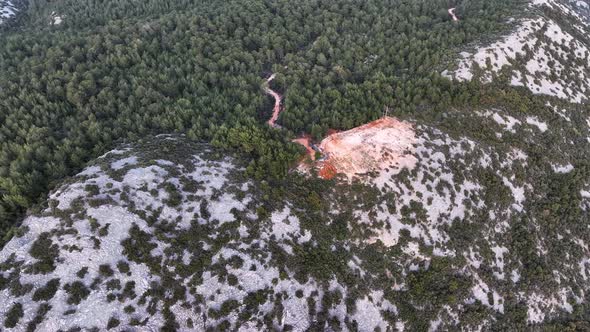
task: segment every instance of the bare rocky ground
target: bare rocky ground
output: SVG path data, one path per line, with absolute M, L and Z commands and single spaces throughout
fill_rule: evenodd
M 17 8 L 15 6 L 12 1 L 6 0 L 0 0 L 0 24 L 1 24 L 5 21 L 15 16 L 17 12 Z
M 590 289 L 589 213 L 590 205 L 590 110 L 584 102 L 587 74 L 583 37 L 562 29 L 559 20 L 546 14 L 516 22 L 515 31 L 488 48 L 484 45 L 460 59 L 457 71 L 448 71 L 451 78 L 490 84 L 522 74 L 514 83 L 537 95 L 535 101 L 517 108 L 449 109 L 437 123 L 387 118 L 327 138 L 320 144 L 328 159 L 319 162 L 319 172 L 328 161 L 332 181 L 295 173 L 284 181 L 259 181 L 245 177 L 243 156 L 230 156 L 182 137 L 162 136 L 123 146 L 101 157 L 53 192 L 46 203 L 26 219 L 17 235 L 0 252 L 0 304 L 0 322 L 6 331 L 111 330 L 117 331 L 186 330 L 361 330 L 510 330 L 541 329 L 553 323 L 588 320 L 587 294 Z M 561 70 L 576 74 L 582 85 L 544 76 L 544 69 Z M 538 38 L 521 59 L 514 47 L 517 41 Z M 534 6 L 564 11 L 560 3 L 535 1 Z M 526 71 L 511 59 L 526 60 Z M 467 59 L 485 62 L 485 69 Z
M 401 169 L 406 168 L 412 168 L 416 161 L 414 154 L 414 148 L 416 141 L 414 129 L 410 123 L 401 121 L 390 117 L 386 117 L 344 132 L 335 133 L 323 139 L 319 145 L 319 149 L 323 155 L 323 159 L 315 164 L 320 176 L 327 179 L 331 179 L 337 174 L 345 174 L 350 180 L 360 175 L 375 172 L 380 172 L 389 168 Z
M 515 22 L 513 31 L 494 43 L 477 47 L 472 51 L 462 52 L 458 67 L 442 74 L 459 81 L 468 81 L 474 79 L 489 83 L 502 77 L 509 85 L 526 88 L 535 94 L 552 96 L 575 103 L 587 102 L 590 91 L 590 40 L 587 33 L 589 26 L 588 17 L 583 14 L 587 4 L 581 1 L 573 7 L 568 3 L 554 0 L 535 0 L 530 3 L 530 10 L 538 14 L 522 17 Z
M 383 156 L 397 156 L 412 163 L 384 157 L 381 164 L 368 163 L 367 173 L 350 179 L 346 174 L 338 174 L 336 183 L 294 175 L 285 183 L 270 184 L 245 178 L 241 157 L 227 157 L 206 145 L 192 143 L 181 137 L 159 137 L 140 144 L 124 146 L 100 158 L 54 192 L 44 208 L 26 219 L 17 238 L 12 239 L 0 253 L 0 303 L 0 313 L 7 331 L 73 329 L 156 330 L 162 328 L 189 330 L 224 329 L 255 330 L 280 329 L 305 330 L 311 328 L 371 331 L 391 327 L 410 330 L 420 329 L 488 328 L 517 317 L 523 325 L 545 322 L 573 311 L 586 300 L 589 255 L 586 232 L 579 232 L 575 222 L 555 233 L 555 237 L 537 238 L 533 232 L 522 234 L 522 227 L 544 227 L 538 219 L 548 212 L 536 208 L 541 185 L 526 175 L 537 168 L 526 151 L 516 147 L 489 147 L 467 137 L 453 137 L 429 126 L 385 119 L 364 129 L 381 128 L 378 134 L 404 134 L 408 141 Z M 500 111 L 477 115 L 493 132 L 534 136 L 543 134 L 543 122 L 512 118 Z M 582 171 L 576 164 L 553 163 L 553 171 L 560 182 Z M 580 220 L 588 220 L 585 206 L 589 206 L 587 188 L 578 188 Z M 554 270 L 539 275 L 534 260 L 544 259 Z M 373 144 L 381 136 L 362 136 Z M 278 196 L 270 187 L 283 188 Z M 567 254 L 558 249 L 567 244 Z M 346 140 L 349 132 L 336 137 Z

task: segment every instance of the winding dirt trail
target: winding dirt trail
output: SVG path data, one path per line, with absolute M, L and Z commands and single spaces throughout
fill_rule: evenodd
M 275 100 L 273 111 L 271 118 L 267 121 L 268 125 L 274 128 L 281 129 L 282 127 L 276 123 L 277 120 L 282 109 L 281 105 L 282 97 L 280 94 L 270 88 L 270 83 L 277 75 L 273 73 L 270 77 L 266 79 L 265 92 L 273 97 Z M 312 140 L 310 135 L 305 134 L 300 137 L 292 140 L 292 142 L 297 143 L 305 147 L 306 151 L 306 154 L 312 161 L 315 160 L 315 151 L 312 147 Z
M 332 179 L 339 173 L 345 174 L 349 179 L 358 174 L 365 174 L 369 172 L 382 171 L 393 167 L 399 169 L 404 167 L 411 166 L 416 162 L 412 154 L 407 153 L 412 147 L 415 140 L 415 134 L 411 124 L 389 117 L 384 117 L 377 120 L 344 132 L 331 131 L 327 137 L 322 140 L 318 147 L 314 145 L 312 138 L 309 134 L 304 134 L 291 141 L 302 145 L 306 150 L 306 155 L 299 163 L 298 169 L 307 172 L 313 168 L 317 169 L 320 177 L 326 179 Z M 273 97 L 275 101 L 272 116 L 266 123 L 273 128 L 282 129 L 276 122 L 282 110 L 281 106 L 282 96 L 270 88 L 270 82 L 277 76 L 273 73 L 265 82 L 265 92 Z M 316 151 L 320 152 L 322 157 L 316 160 Z
M 450 8 L 448 11 L 449 15 L 452 17 L 453 21 L 459 21 L 459 20 L 456 15 L 455 12 L 456 8 Z
M 269 85 L 272 80 L 276 77 L 276 74 L 273 74 L 266 80 L 267 84 L 265 90 L 266 93 L 271 95 L 275 100 L 275 104 L 273 109 L 273 113 L 271 117 L 267 122 L 271 127 L 276 128 L 280 128 L 280 126 L 276 124 L 276 122 L 281 111 L 281 99 L 282 99 L 281 95 L 271 89 Z

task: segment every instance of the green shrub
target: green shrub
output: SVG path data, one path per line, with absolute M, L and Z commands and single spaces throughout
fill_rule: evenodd
M 239 302 L 233 299 L 229 300 L 227 300 L 223 302 L 219 310 L 210 309 L 209 312 L 209 316 L 215 319 L 217 319 L 228 316 L 230 312 L 231 312 L 236 309 L 239 308 L 240 304 Z
M 84 277 L 88 272 L 88 267 L 84 267 L 80 269 L 76 274 L 78 277 L 78 278 L 83 279 Z
M 59 288 L 60 284 L 60 279 L 58 278 L 54 278 L 49 281 L 45 286 L 36 290 L 32 297 L 33 301 L 47 301 L 53 298 L 53 297 Z
M 109 234 L 108 229 L 110 225 L 108 222 L 106 225 L 99 229 L 98 235 L 102 237 L 106 237 Z
M 83 282 L 77 281 L 73 282 L 73 283 L 64 285 L 64 288 L 69 294 L 67 301 L 68 304 L 78 304 L 90 294 L 90 292 Z
M 8 328 L 12 328 L 16 326 L 16 325 L 19 321 L 24 315 L 24 313 L 22 304 L 17 302 L 18 303 L 14 303 L 10 310 L 6 313 L 4 323 L 4 327 Z
M 34 241 L 29 252 L 33 258 L 35 258 L 39 261 L 32 265 L 32 273 L 38 273 L 45 274 L 51 272 L 55 270 L 55 261 L 59 254 L 59 247 L 51 241 L 50 233 L 44 232 Z
M 119 279 L 110 279 L 106 284 L 106 289 L 109 291 L 114 290 L 118 290 L 122 288 L 121 283 Z
M 228 283 L 230 286 L 234 286 L 238 284 L 238 280 L 237 276 L 233 275 L 234 274 L 229 274 L 227 278 L 228 282 Z
M 108 322 L 107 325 L 107 329 L 111 329 L 116 327 L 120 325 L 120 320 L 114 317 L 111 317 Z
M 117 263 L 117 267 L 120 273 L 125 274 L 129 274 L 130 272 L 129 264 L 125 261 L 122 261 L 122 260 Z
M 97 185 L 93 184 L 88 184 L 85 186 L 85 190 L 89 195 L 90 196 L 95 196 L 99 194 L 99 188 Z
M 114 272 L 110 266 L 109 264 L 103 264 L 99 266 L 99 272 L 102 276 L 107 277 L 111 277 L 114 273 Z
M 182 199 L 183 199 L 182 193 L 179 192 L 174 184 L 170 183 L 166 183 L 165 185 L 165 189 L 168 194 L 168 198 L 165 202 L 168 206 L 172 207 L 176 207 L 180 205 L 182 203 Z
M 37 311 L 36 316 L 31 320 L 27 326 L 27 332 L 32 332 L 36 331 L 37 325 L 39 325 L 44 319 L 46 314 L 51 310 L 51 306 L 47 303 L 41 303 L 38 308 Z

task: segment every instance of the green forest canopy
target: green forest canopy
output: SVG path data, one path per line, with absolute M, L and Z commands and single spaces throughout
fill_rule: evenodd
M 108 1 L 86 0 L 32 0 L 18 18 L 0 33 L 0 238 L 7 240 L 24 211 L 37 203 L 63 178 L 80 170 L 86 162 L 113 148 L 117 142 L 160 133 L 184 133 L 192 139 L 213 142 L 216 146 L 248 153 L 254 157 L 249 172 L 258 177 L 281 177 L 301 152 L 288 138 L 300 132 L 313 132 L 321 137 L 330 128 L 347 129 L 377 118 L 385 106 L 395 109 L 396 114 L 429 118 L 454 103 L 465 102 L 462 85 L 453 83 L 439 74 L 460 47 L 506 28 L 505 19 L 522 2 L 510 0 L 449 1 L 365 0 L 330 1 L 322 0 L 266 0 L 194 1 L 190 0 Z M 261 90 L 263 78 L 271 72 L 278 73 L 273 87 L 285 94 L 284 107 L 279 122 L 286 130 L 280 131 L 265 126 L 274 101 Z M 462 22 L 453 22 L 446 11 L 455 5 Z M 52 25 L 53 12 L 64 19 L 61 25 Z

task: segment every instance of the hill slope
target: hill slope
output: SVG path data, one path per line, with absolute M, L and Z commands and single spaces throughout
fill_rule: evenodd
M 520 330 L 540 328 L 588 328 L 590 279 L 590 126 L 588 44 L 583 3 L 534 0 L 507 35 L 463 54 L 456 67 L 446 72 L 455 82 L 440 78 L 441 101 L 454 91 L 454 101 L 438 112 L 405 114 L 402 121 L 388 117 L 326 138 L 322 146 L 335 173 L 329 182 L 310 173 L 290 172 L 286 178 L 269 177 L 256 164 L 276 161 L 292 132 L 275 130 L 251 121 L 236 126 L 212 126 L 213 145 L 195 143 L 196 129 L 188 136 L 157 136 L 119 147 L 89 163 L 83 171 L 61 183 L 41 206 L 31 210 L 14 237 L 0 250 L 0 323 L 6 331 L 45 330 L 290 330 L 459 330 Z M 51 154 L 46 147 L 50 130 L 40 124 L 20 139 L 27 149 L 12 146 L 3 172 L 32 174 L 25 160 Z M 185 98 L 174 111 L 164 113 L 152 103 L 148 109 L 162 117 L 151 121 L 163 131 L 185 126 L 170 114 L 198 115 Z M 363 84 L 368 91 L 378 90 L 406 105 L 429 106 L 414 101 L 415 95 L 387 86 L 385 77 L 374 74 L 376 84 Z M 286 86 L 284 125 L 300 96 L 303 84 L 289 84 L 289 75 L 278 74 L 276 81 Z M 457 6 L 458 21 L 450 21 L 443 7 L 441 26 L 469 30 L 464 10 Z M 125 126 L 88 123 L 95 144 L 108 129 L 123 133 Z M 13 135 L 17 123 L 26 123 L 25 107 L 15 107 L 4 135 Z M 65 31 L 92 18 L 67 14 L 69 19 L 55 31 Z M 258 159 L 221 150 L 212 146 L 240 146 L 244 152 L 261 151 Z M 124 123 L 146 133 L 134 108 Z M 264 96 L 257 73 L 251 72 L 252 96 Z M 290 123 L 292 128 L 310 127 L 319 133 L 324 129 L 307 121 Z M 87 155 L 71 141 L 65 145 L 85 157 L 72 154 L 80 164 Z M 334 67 L 342 76 L 357 80 L 360 74 Z M 327 39 L 311 45 L 333 54 Z M 340 92 L 317 85 L 317 89 L 337 99 Z M 211 112 L 220 118 L 233 113 L 211 106 Z M 46 167 L 66 172 L 62 164 L 48 162 Z M 36 172 L 26 180 L 35 183 L 44 177 Z M 349 92 L 347 98 L 376 102 Z M 152 27 L 141 24 L 137 29 L 149 34 Z M 486 4 L 473 1 L 470 13 Z M 328 66 L 327 58 L 306 53 Z M 341 104 L 361 114 L 365 108 Z M 413 91 L 409 80 L 397 85 Z M 305 63 L 294 59 L 290 71 Z M 297 110 L 310 117 L 309 106 Z M 199 123 L 212 120 L 199 113 Z M 394 62 L 376 56 L 370 61 Z M 324 117 L 324 125 L 338 117 Z M 15 106 L 24 99 L 13 97 Z M 114 114 L 118 108 L 105 104 Z M 249 95 L 239 97 L 246 104 Z
M 515 23 L 514 31 L 496 42 L 471 52 L 463 52 L 459 67 L 450 73 L 445 71 L 444 75 L 459 80 L 471 80 L 476 75 L 478 79 L 488 83 L 494 80 L 503 80 L 513 86 L 524 86 L 534 93 L 552 96 L 578 103 L 588 100 L 590 93 L 590 41 L 589 37 L 590 27 L 585 9 L 587 4 L 581 1 L 576 4 L 551 0 L 535 0 L 530 3 L 529 14 Z
M 117 326 L 117 331 L 133 327 L 152 330 L 167 326 L 184 329 L 239 328 L 243 330 L 271 329 L 344 328 L 366 331 L 393 326 L 410 329 L 505 326 L 542 322 L 568 313 L 585 301 L 590 255 L 585 244 L 588 234 L 575 223 L 565 225 L 555 236 L 538 236 L 534 229 L 546 227 L 537 217 L 536 196 L 544 191 L 525 176 L 535 165 L 523 150 L 488 147 L 467 138 L 454 139 L 436 129 L 417 124 L 413 156 L 418 162 L 405 168 L 387 167 L 361 183 L 341 184 L 297 177 L 287 183 L 271 185 L 245 178 L 241 159 L 222 157 L 215 149 L 176 137 L 161 137 L 108 153 L 53 193 L 45 210 L 25 220 L 18 237 L 11 240 L 0 253 L 0 302 L 10 304 L 0 308 L 5 327 L 35 326 L 44 330 Z M 581 189 L 573 194 L 580 206 L 579 217 L 587 221 L 588 194 Z M 556 170 L 554 177 L 561 183 L 581 171 L 576 166 Z M 536 125 L 523 122 L 509 130 L 539 132 Z M 568 253 L 559 251 L 567 241 Z M 491 118 L 506 118 L 498 112 Z
M 0 0 L 0 24 L 1 24 L 8 19 L 9 19 L 15 16 L 17 10 L 14 4 L 9 0 Z

